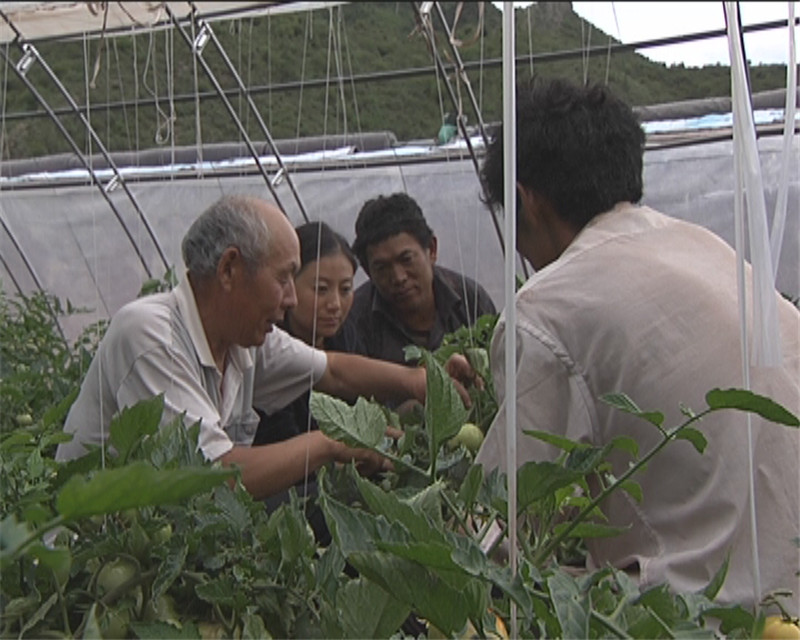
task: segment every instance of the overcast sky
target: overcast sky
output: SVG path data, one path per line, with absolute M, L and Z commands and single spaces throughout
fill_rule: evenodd
M 725 28 L 723 2 L 638 2 L 623 1 L 619 2 L 572 2 L 575 12 L 606 33 L 625 43 Z M 726 38 L 715 39 L 640 50 L 641 54 L 668 65 L 682 63 L 687 66 L 702 66 L 710 64 L 730 64 Z M 789 28 L 774 30 L 745 34 L 745 55 L 752 64 L 773 63 L 786 64 L 789 50 Z M 790 2 L 766 2 L 744 1 L 739 3 L 743 25 L 788 19 Z M 795 51 L 800 50 L 800 30 L 795 29 Z M 800 2 L 794 2 L 795 19 L 800 17 Z M 594 45 L 602 44 L 598 39 L 592 39 L 589 44 Z M 515 3 L 522 6 L 530 3 Z

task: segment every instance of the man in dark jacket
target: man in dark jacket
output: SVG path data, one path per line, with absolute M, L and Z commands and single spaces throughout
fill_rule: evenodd
M 370 279 L 356 291 L 348 322 L 355 326 L 358 337 L 357 351 L 371 357 L 405 364 L 404 347 L 414 344 L 432 351 L 439 347 L 445 334 L 473 324 L 481 315 L 497 313 L 495 307 L 486 291 L 475 281 L 451 270 L 436 265 L 437 253 L 437 240 L 416 201 L 405 193 L 396 193 L 389 196 L 379 196 L 366 202 L 359 213 L 355 226 L 356 236 L 353 249 Z

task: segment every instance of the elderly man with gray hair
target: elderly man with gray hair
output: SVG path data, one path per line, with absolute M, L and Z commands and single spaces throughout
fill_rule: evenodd
M 84 443 L 101 444 L 105 440 L 112 417 L 125 407 L 164 393 L 164 423 L 182 415 L 187 426 L 200 421 L 199 447 L 207 459 L 239 466 L 245 487 L 257 499 L 282 491 L 328 462 L 355 462 L 362 473 L 369 474 L 382 469 L 386 460 L 371 450 L 350 448 L 314 430 L 276 444 L 250 447 L 259 421 L 253 405 L 271 414 L 293 400 L 310 387 L 349 400 L 362 395 L 394 400 L 424 399 L 427 378 L 423 368 L 409 368 L 352 354 L 327 352 L 312 348 L 275 326 L 296 302 L 293 276 L 300 265 L 299 244 L 293 227 L 280 209 L 265 201 L 253 197 L 225 196 L 210 207 L 194 222 L 183 239 L 182 252 L 187 271 L 175 290 L 138 299 L 125 305 L 112 319 L 66 420 L 65 429 L 74 439 L 59 446 L 55 457 L 63 461 L 84 455 Z M 467 366 L 465 361 L 452 363 L 454 373 Z

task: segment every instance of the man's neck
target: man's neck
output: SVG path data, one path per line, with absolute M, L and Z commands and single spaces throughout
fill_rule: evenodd
M 224 373 L 227 362 L 227 357 L 230 346 L 230 342 L 225 339 L 221 328 L 225 326 L 225 320 L 218 315 L 219 305 L 213 302 L 214 297 L 211 290 L 213 283 L 195 280 L 189 273 L 189 279 L 205 336 L 214 361 L 220 373 Z

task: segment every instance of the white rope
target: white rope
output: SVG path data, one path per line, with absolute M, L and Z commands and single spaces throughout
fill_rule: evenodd
M 747 204 L 750 256 L 753 284 L 753 364 L 757 366 L 779 366 L 781 361 L 780 346 L 780 337 L 777 320 L 777 311 L 772 273 L 772 261 L 768 236 L 763 185 L 748 81 L 746 75 L 744 54 L 739 36 L 740 28 L 736 3 L 726 2 L 729 47 L 731 60 L 733 117 L 734 127 L 734 152 L 741 156 L 744 181 L 743 185 Z
M 769 257 L 769 247 L 766 243 L 766 225 L 761 178 L 749 97 L 749 90 L 744 65 L 744 59 L 740 38 L 741 31 L 735 2 L 725 2 L 723 6 L 726 18 L 727 34 L 731 63 L 733 121 L 735 192 L 735 229 L 737 233 L 737 261 L 739 265 L 739 299 L 743 370 L 743 381 L 746 389 L 750 389 L 750 367 L 751 361 L 748 347 L 747 316 L 747 289 L 744 272 L 743 238 L 744 234 L 744 208 L 743 190 L 747 200 L 751 249 L 754 333 L 754 348 L 761 344 L 758 334 L 764 330 L 764 316 L 759 311 L 759 300 L 766 295 L 774 307 L 773 286 L 764 291 L 761 273 L 766 259 L 767 274 L 771 274 L 771 261 Z M 761 601 L 761 586 L 757 523 L 755 507 L 755 488 L 752 431 L 752 422 L 748 411 L 746 419 L 748 437 L 749 505 L 753 582 L 753 598 L 756 603 Z M 762 360 L 766 354 L 763 348 L 754 350 L 754 361 Z M 763 243 L 758 243 L 759 235 L 763 236 Z
M 772 266 L 773 284 L 776 279 L 782 244 L 784 236 L 788 204 L 788 195 L 789 173 L 793 157 L 792 146 L 795 126 L 797 85 L 797 61 L 794 24 L 795 20 L 794 2 L 788 2 L 788 32 L 789 36 L 787 68 L 787 84 L 784 114 L 784 125 L 780 180 L 774 214 L 770 240 L 770 247 L 772 258 Z

